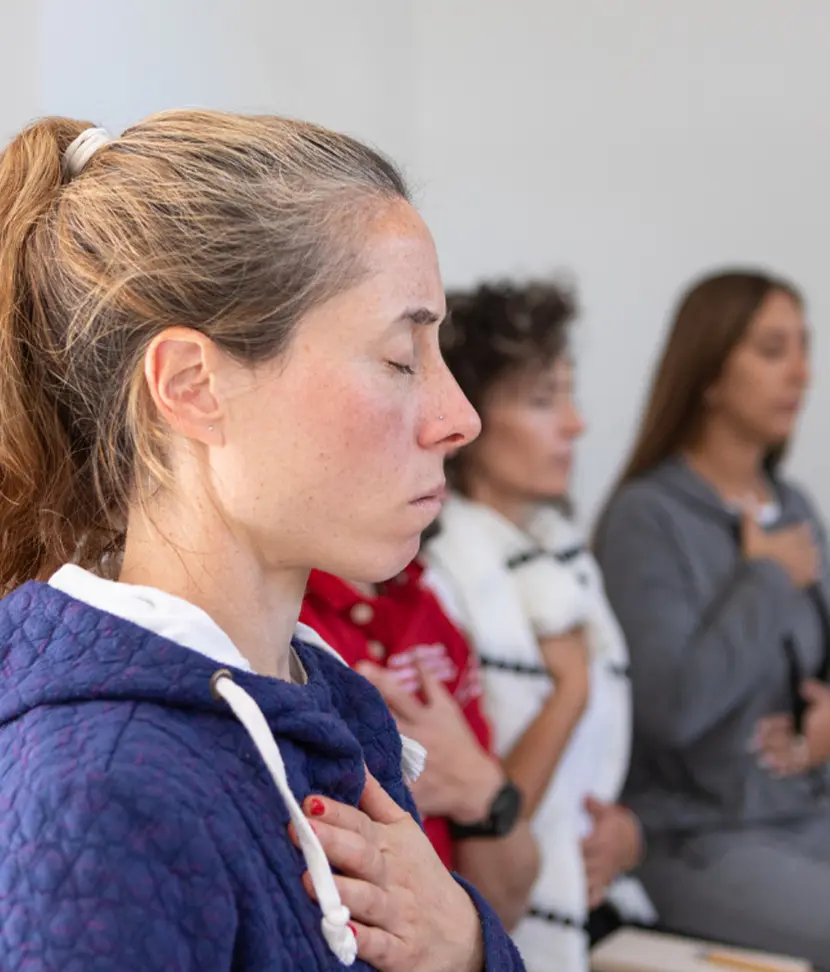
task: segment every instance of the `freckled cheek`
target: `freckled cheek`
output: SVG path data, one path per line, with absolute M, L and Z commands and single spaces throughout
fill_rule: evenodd
M 376 476 L 385 470 L 404 467 L 415 446 L 414 423 L 405 409 L 388 397 L 370 393 L 362 389 L 351 388 L 347 391 L 339 390 L 322 391 L 316 401 L 307 406 L 312 410 L 305 419 L 311 426 L 309 432 L 319 443 L 320 451 L 325 452 L 340 468 L 370 467 Z

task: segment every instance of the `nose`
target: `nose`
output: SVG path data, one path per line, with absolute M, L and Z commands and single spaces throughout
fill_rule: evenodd
M 586 432 L 587 424 L 581 411 L 574 400 L 570 399 L 566 406 L 560 427 L 568 438 L 573 439 L 578 439 Z
M 795 358 L 791 373 L 793 382 L 801 389 L 805 388 L 810 382 L 810 374 L 811 372 L 809 355 L 806 350 L 801 348 Z
M 439 448 L 446 453 L 454 452 L 476 439 L 481 432 L 481 419 L 445 364 L 441 362 L 435 396 L 429 402 L 427 414 L 422 424 L 420 439 L 424 448 Z

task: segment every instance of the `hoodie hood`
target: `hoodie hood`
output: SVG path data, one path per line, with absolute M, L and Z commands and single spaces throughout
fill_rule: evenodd
M 17 719 L 36 706 L 84 702 L 133 701 L 232 718 L 225 702 L 213 697 L 209 682 L 220 666 L 210 659 L 137 625 L 79 601 L 44 583 L 28 582 L 0 602 L 0 727 Z M 330 757 L 359 757 L 359 745 L 344 728 L 322 668 L 340 664 L 297 640 L 293 644 L 309 677 L 306 685 L 299 685 L 235 669 L 233 679 L 253 697 L 274 732 L 303 744 L 318 744 L 324 733 Z

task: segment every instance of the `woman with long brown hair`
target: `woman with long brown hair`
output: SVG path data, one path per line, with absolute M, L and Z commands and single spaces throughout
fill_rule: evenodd
M 634 709 L 633 755 L 625 797 L 645 827 L 647 852 L 640 873 L 666 925 L 685 932 L 801 955 L 824 967 L 830 964 L 830 932 L 823 909 L 814 906 L 830 895 L 830 812 L 828 655 L 830 585 L 823 525 L 805 495 L 782 476 L 779 464 L 800 411 L 809 380 L 809 343 L 802 298 L 792 284 L 760 272 L 734 271 L 711 276 L 695 284 L 682 299 L 659 366 L 635 448 L 600 523 L 596 548 L 610 600 L 625 633 L 631 656 Z

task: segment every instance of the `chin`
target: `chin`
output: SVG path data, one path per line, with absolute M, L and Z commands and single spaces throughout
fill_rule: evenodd
M 531 494 L 533 498 L 536 502 L 545 503 L 555 502 L 563 499 L 568 496 L 569 490 L 569 478 L 558 479 L 554 482 L 549 482 L 542 485 L 540 483 L 540 488 Z
M 328 570 L 328 572 L 355 581 L 366 583 L 381 583 L 390 579 L 398 574 L 413 561 L 419 552 L 421 544 L 421 534 L 417 533 L 402 542 L 378 545 L 374 552 L 367 549 L 360 550 L 357 544 L 352 548 L 359 553 L 351 563 L 338 570 Z
M 767 434 L 762 437 L 763 446 L 767 450 L 778 449 L 785 446 L 795 430 L 792 423 L 786 424 L 788 425 L 766 430 Z

